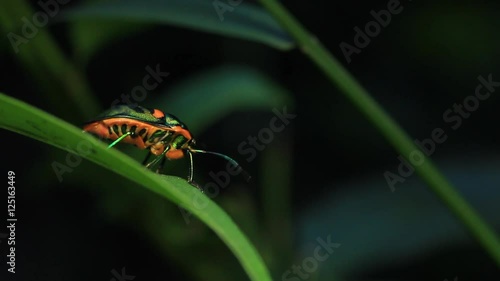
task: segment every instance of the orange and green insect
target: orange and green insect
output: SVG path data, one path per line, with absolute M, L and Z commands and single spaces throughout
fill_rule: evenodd
M 194 147 L 195 141 L 190 132 L 185 124 L 172 114 L 167 114 L 157 109 L 150 109 L 139 106 L 118 105 L 104 112 L 84 125 L 83 130 L 89 133 L 96 135 L 101 138 L 114 141 L 107 147 L 110 148 L 120 142 L 132 144 L 141 149 L 149 149 L 148 153 L 143 163 L 148 168 L 162 160 L 157 170 L 158 173 L 163 166 L 166 159 L 172 160 L 184 158 L 188 154 L 190 162 L 188 178 L 187 179 L 189 183 L 193 183 L 193 175 L 194 171 L 192 154 L 197 153 L 201 153 L 212 154 L 223 158 L 242 171 L 241 166 L 233 159 L 226 155 L 215 152 L 196 149 Z M 157 156 L 154 160 L 148 163 L 151 154 Z

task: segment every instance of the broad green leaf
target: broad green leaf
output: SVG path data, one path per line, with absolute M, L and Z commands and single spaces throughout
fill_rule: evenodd
M 127 33 L 127 29 L 131 25 L 124 25 L 120 29 L 120 23 L 112 23 L 116 21 L 144 24 L 161 24 L 172 25 L 199 31 L 208 32 L 220 35 L 259 42 L 281 50 L 288 50 L 294 47 L 293 40 L 265 10 L 258 7 L 241 2 L 233 7 L 228 1 L 186 0 L 122 0 L 118 1 L 108 1 L 92 2 L 70 8 L 62 12 L 60 20 L 82 22 L 99 22 L 99 37 L 95 33 L 95 29 L 91 29 L 94 36 L 89 36 L 89 31 L 82 28 L 74 30 L 73 38 L 75 46 L 80 54 L 85 57 L 96 51 L 92 48 L 99 47 L 111 37 Z M 86 27 L 90 28 L 95 24 L 91 23 Z M 114 25 L 111 29 L 106 24 Z M 174 43 L 175 38 L 171 38 Z M 221 8 L 223 6 L 228 9 Z
M 269 272 L 255 248 L 227 214 L 211 200 L 189 184 L 183 179 L 170 176 L 161 176 L 150 171 L 131 158 L 115 149 L 107 149 L 105 145 L 96 138 L 84 133 L 79 129 L 53 116 L 16 99 L 0 93 L 0 127 L 21 134 L 84 157 L 120 175 L 133 181 L 180 206 L 191 212 L 212 229 L 227 245 L 238 259 L 249 276 L 251 280 L 271 280 Z M 203 208 L 193 203 L 195 198 L 204 205 Z

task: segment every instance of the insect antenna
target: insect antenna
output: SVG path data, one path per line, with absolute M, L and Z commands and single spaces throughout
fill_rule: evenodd
M 241 173 L 247 183 L 249 181 L 251 177 L 235 160 L 228 156 L 220 153 L 209 151 L 193 149 L 189 149 L 190 152 L 195 153 L 199 153 L 210 154 L 218 156 L 226 160 L 230 163 L 235 167 L 237 168 L 238 173 L 242 172 Z

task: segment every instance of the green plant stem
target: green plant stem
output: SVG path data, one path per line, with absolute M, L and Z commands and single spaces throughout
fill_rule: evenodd
M 304 52 L 327 76 L 341 91 L 377 128 L 400 154 L 407 159 L 411 152 L 420 151 L 404 131 L 384 110 L 355 79 L 320 43 L 316 38 L 307 31 L 301 25 L 278 1 L 272 0 L 259 0 L 294 38 L 299 46 Z M 500 241 L 493 230 L 476 212 L 437 169 L 430 159 L 423 154 L 425 162 L 421 165 L 416 165 L 415 169 L 420 176 L 463 223 L 496 262 L 500 267 Z

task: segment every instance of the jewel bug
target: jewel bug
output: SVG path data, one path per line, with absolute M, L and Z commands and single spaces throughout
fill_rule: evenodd
M 186 125 L 173 115 L 165 113 L 158 109 L 151 109 L 140 106 L 117 105 L 105 111 L 92 120 L 85 123 L 83 127 L 83 131 L 96 135 L 101 138 L 113 141 L 107 148 L 110 148 L 121 142 L 132 144 L 141 149 L 147 149 L 149 150 L 143 163 L 148 169 L 159 162 L 161 163 L 155 172 L 159 172 L 162 168 L 166 159 L 173 160 L 182 158 L 188 155 L 190 163 L 187 181 L 194 185 L 193 178 L 194 171 L 193 164 L 193 154 L 200 153 L 210 154 L 218 156 L 226 160 L 238 169 L 238 173 L 242 172 L 247 181 L 250 177 L 235 160 L 228 156 L 220 153 L 210 151 L 195 149 L 195 141 Z M 149 162 L 148 161 L 152 154 L 157 156 L 153 161 Z

